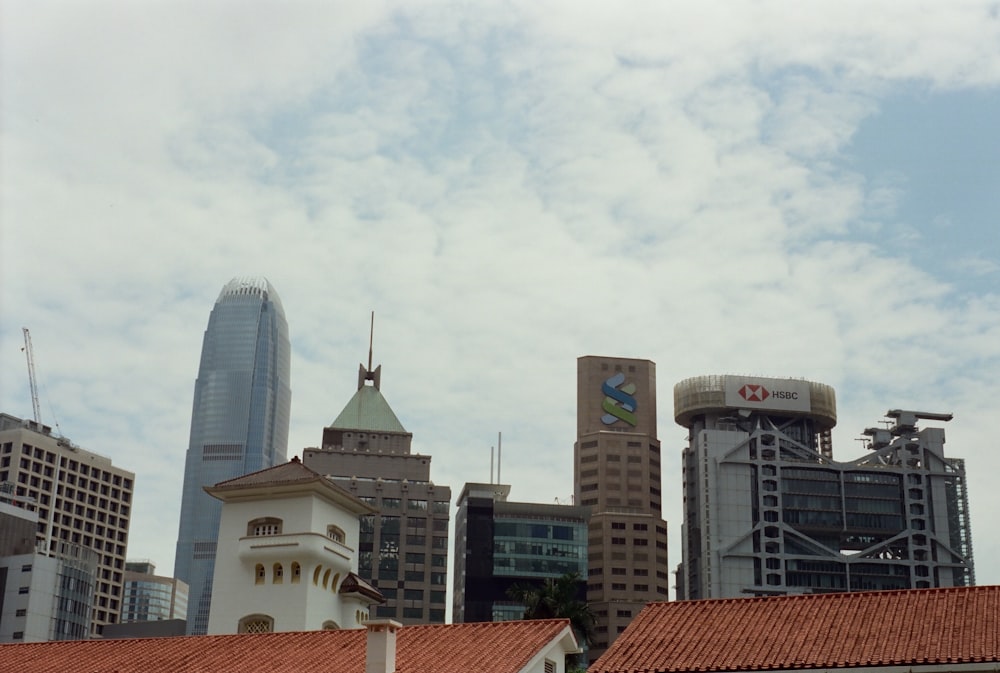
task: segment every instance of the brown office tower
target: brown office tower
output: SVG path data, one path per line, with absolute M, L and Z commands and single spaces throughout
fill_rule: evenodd
M 331 479 L 377 510 L 378 514 L 361 517 L 357 573 L 374 584 L 387 600 L 373 610 L 373 618 L 392 618 L 404 624 L 445 623 L 449 543 L 448 536 L 451 491 L 448 486 L 436 485 L 430 479 L 430 456 L 410 453 L 412 434 L 406 431 L 380 392 L 380 366 L 371 372 L 370 368 L 360 367 L 358 390 L 339 415 L 323 432 L 322 449 L 311 448 L 303 450 L 303 464 Z
M 594 356 L 578 358 L 578 407 L 577 439 L 574 449 L 574 479 L 576 503 L 590 508 L 587 600 L 596 617 L 596 641 L 589 652 L 592 662 L 604 652 L 647 602 L 668 599 L 667 525 L 662 516 L 660 443 L 656 436 L 656 408 L 655 363 L 645 360 Z

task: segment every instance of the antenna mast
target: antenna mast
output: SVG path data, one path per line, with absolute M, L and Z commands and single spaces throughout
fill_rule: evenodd
M 370 340 L 369 347 L 368 370 L 370 372 L 372 367 L 373 349 L 373 340 L 374 318 L 374 310 L 372 310 L 371 315 Z
M 30 389 L 32 401 L 34 419 L 35 423 L 41 425 L 39 398 L 38 397 L 33 351 L 29 328 L 22 327 L 25 345 L 23 349 L 26 354 Z

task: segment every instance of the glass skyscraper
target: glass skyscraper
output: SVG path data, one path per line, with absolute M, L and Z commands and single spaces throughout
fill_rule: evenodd
M 235 278 L 223 288 L 210 315 L 204 337 L 199 371 L 195 386 L 189 446 L 186 457 L 180 521 L 173 576 L 189 584 L 188 634 L 205 634 L 208 623 L 221 502 L 204 493 L 203 487 L 282 463 L 286 460 L 290 405 L 290 346 L 287 324 L 281 302 L 272 285 L 264 278 Z

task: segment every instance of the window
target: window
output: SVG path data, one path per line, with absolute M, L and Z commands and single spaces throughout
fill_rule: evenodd
M 344 544 L 346 539 L 345 534 L 343 530 L 337 526 L 333 525 L 328 525 L 326 533 L 327 537 L 339 543 Z
M 299 583 L 301 575 L 301 565 L 297 562 L 293 562 L 291 565 L 291 583 Z
M 281 563 L 275 563 L 273 566 L 272 580 L 274 584 L 283 583 L 283 567 Z
M 246 616 L 239 620 L 238 627 L 238 633 L 266 633 L 273 632 L 274 628 L 274 620 L 271 616 L 262 614 L 255 614 Z
M 255 569 L 255 584 L 263 584 L 265 580 L 265 570 L 263 564 L 256 564 Z
M 281 534 L 282 530 L 282 520 L 274 517 L 265 517 L 252 520 L 248 522 L 247 531 L 247 536 L 268 536 Z

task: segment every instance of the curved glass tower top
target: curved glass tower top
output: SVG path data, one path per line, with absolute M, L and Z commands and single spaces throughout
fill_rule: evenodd
M 180 521 L 173 576 L 189 584 L 188 633 L 205 633 L 208 621 L 221 502 L 205 494 L 203 487 L 284 462 L 286 458 L 290 408 L 290 341 L 282 304 L 272 285 L 265 278 L 235 278 L 223 288 L 210 315 L 204 337 L 198 376 L 195 385 L 189 446 L 186 457 Z

